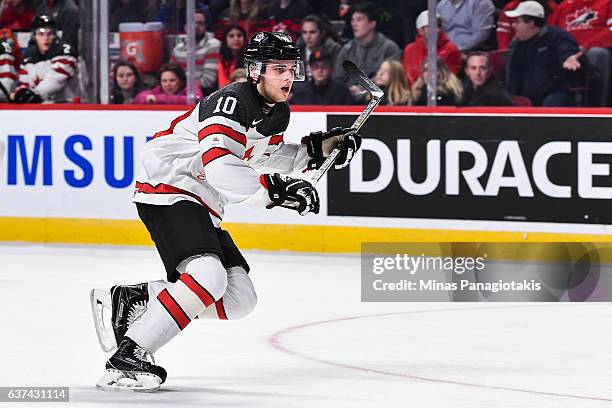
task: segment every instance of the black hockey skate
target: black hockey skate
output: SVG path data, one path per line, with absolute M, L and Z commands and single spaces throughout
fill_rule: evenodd
M 118 390 L 125 390 L 150 392 L 158 390 L 161 384 L 165 382 L 167 375 L 166 371 L 163 367 L 155 365 L 146 359 L 149 353 L 130 338 L 124 336 L 119 345 L 117 350 L 106 363 L 106 374 L 95 384 L 98 388 Z
M 139 319 L 146 310 L 148 301 L 148 283 L 132 285 L 117 285 L 112 287 L 110 292 L 102 289 L 93 289 L 90 294 L 91 307 L 96 331 L 100 345 L 103 351 L 107 352 L 114 351 L 129 328 L 135 321 Z
M 149 298 L 148 293 L 148 283 L 143 283 L 134 285 L 118 285 L 111 287 L 110 291 L 112 312 L 111 317 L 112 326 L 115 338 L 117 344 L 120 344 L 128 329 L 135 321 L 139 319 L 146 310 Z

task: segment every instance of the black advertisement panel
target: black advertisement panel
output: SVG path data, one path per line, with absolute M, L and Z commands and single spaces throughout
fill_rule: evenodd
M 378 114 L 371 117 L 361 130 L 364 139 L 361 154 L 355 157 L 349 169 L 328 172 L 328 215 L 415 218 L 518 221 L 598 224 L 612 224 L 612 117 L 513 117 L 509 116 L 409 115 Z M 350 126 L 355 115 L 328 115 L 328 127 Z

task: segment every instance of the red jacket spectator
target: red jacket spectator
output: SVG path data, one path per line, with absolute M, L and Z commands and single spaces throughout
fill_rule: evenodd
M 584 51 L 593 47 L 612 48 L 612 0 L 564 0 L 556 9 L 550 24 L 557 25 L 572 34 Z
M 402 64 L 406 72 L 409 83 L 412 84 L 417 80 L 420 74 L 420 69 L 422 61 L 427 57 L 427 45 L 424 37 L 418 34 L 416 40 L 405 47 L 402 60 Z M 458 75 L 462 66 L 462 60 L 461 53 L 457 47 L 450 40 L 444 32 L 438 31 L 438 37 L 437 54 L 445 63 L 454 74 Z
M 515 23 L 515 18 L 508 17 L 505 12 L 516 9 L 521 2 L 526 0 L 512 0 L 505 5 L 499 15 L 496 32 L 498 47 L 499 50 L 508 49 L 514 37 L 515 33 L 514 27 Z M 550 12 L 547 19 L 549 24 L 552 24 L 552 20 L 555 10 L 558 6 L 555 0 L 549 0 L 544 6 L 548 8 Z
M 162 91 L 161 85 L 149 90 L 145 90 L 138 93 L 134 100 L 134 104 L 180 104 L 184 105 L 187 104 L 187 88 L 185 87 L 176 94 L 168 94 Z M 196 81 L 195 86 L 195 96 L 197 100 L 201 99 L 203 95 L 198 83 Z M 155 101 L 153 102 L 147 99 L 151 95 L 155 97 Z

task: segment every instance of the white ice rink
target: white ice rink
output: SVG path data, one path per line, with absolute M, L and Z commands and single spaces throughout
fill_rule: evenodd
M 116 283 L 136 283 L 163 277 L 162 266 L 153 248 L 140 249 L 54 246 L 4 245 L 0 247 L 1 322 L 1 350 L 0 386 L 70 386 L 70 407 L 129 407 L 139 402 L 148 407 L 443 407 L 462 408 L 491 407 L 579 407 L 612 407 L 612 304 L 558 304 L 360 303 L 360 258 L 352 256 L 246 253 L 260 300 L 254 313 L 242 321 L 196 321 L 156 355 L 157 362 L 168 370 L 168 380 L 156 394 L 98 391 L 93 384 L 102 375 L 106 356 L 99 349 L 89 310 L 89 288 L 107 288 Z M 42 403 L 0 403 L 0 407 L 47 406 Z

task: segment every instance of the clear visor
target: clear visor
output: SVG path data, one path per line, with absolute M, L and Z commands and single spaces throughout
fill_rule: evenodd
M 266 80 L 285 80 L 289 79 L 293 81 L 305 81 L 305 67 L 303 61 L 295 60 L 288 60 L 286 61 L 257 62 L 252 66 L 254 77 L 261 76 L 266 78 Z

